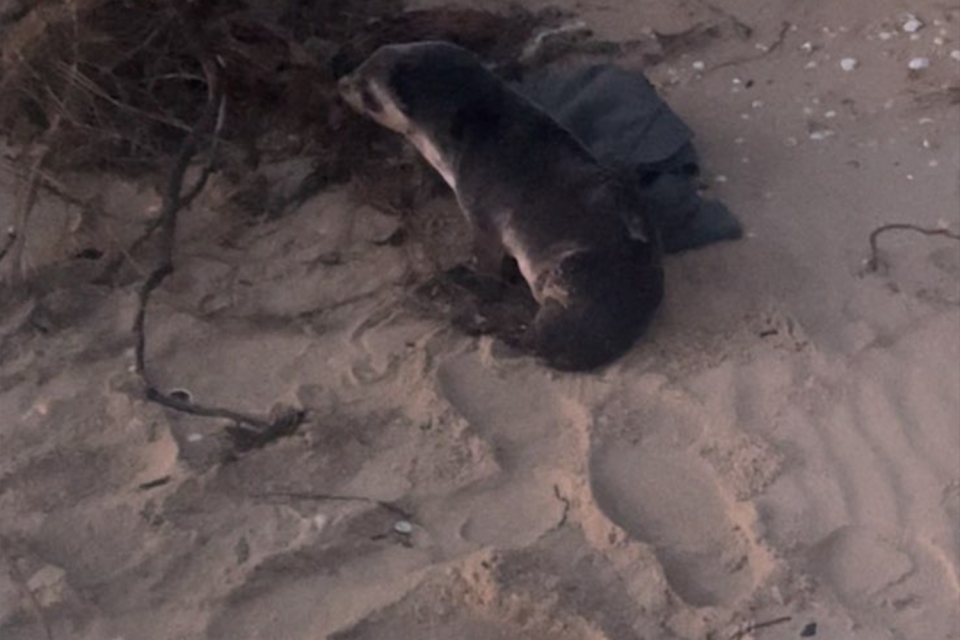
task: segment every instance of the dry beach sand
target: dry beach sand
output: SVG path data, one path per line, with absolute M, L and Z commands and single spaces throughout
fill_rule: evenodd
M 428 239 L 392 246 L 398 219 L 359 204 L 347 188 L 325 191 L 280 220 L 238 227 L 215 212 L 213 189 L 182 218 L 175 273 L 150 305 L 148 358 L 161 386 L 184 388 L 198 400 L 258 413 L 278 402 L 304 407 L 308 420 L 294 435 L 224 462 L 224 422 L 176 414 L 135 398 L 130 334 L 136 294 L 83 284 L 80 267 L 63 276 L 73 286 L 52 287 L 0 311 L 3 374 L 0 401 L 0 595 L 2 640 L 346 639 L 447 640 L 872 639 L 960 639 L 960 245 L 907 231 L 881 235 L 881 269 L 865 271 L 869 232 L 884 222 L 960 227 L 960 8 L 931 0 L 601 2 L 566 2 L 605 41 L 634 42 L 651 34 L 686 34 L 661 63 L 645 69 L 667 101 L 694 128 L 712 191 L 742 218 L 748 237 L 667 259 L 667 298 L 648 337 L 625 358 L 596 375 L 555 374 L 485 338 L 467 338 L 412 303 L 411 284 L 463 257 L 462 225 L 449 198 L 434 199 L 404 223 Z M 51 200 L 34 211 L 28 256 L 38 264 L 74 219 L 68 206 Z M 84 182 L 113 210 L 146 210 L 158 202 L 154 192 L 104 177 Z M 6 175 L 0 195 L 0 217 L 12 210 L 13 189 Z M 908 9 L 922 24 L 913 35 L 903 29 Z M 628 45 L 621 64 L 640 64 Z M 920 57 L 930 66 L 911 71 L 910 60 Z M 278 181 L 298 169 L 276 167 Z

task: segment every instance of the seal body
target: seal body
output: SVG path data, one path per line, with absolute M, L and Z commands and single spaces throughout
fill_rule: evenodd
M 514 258 L 540 309 L 520 343 L 551 366 L 563 370 L 588 370 L 610 362 L 628 350 L 645 329 L 662 297 L 663 283 L 659 245 L 654 228 L 627 228 L 641 206 L 631 189 L 602 167 L 573 135 L 485 68 L 473 54 L 447 42 L 425 42 L 382 47 L 339 84 L 343 97 L 352 107 L 407 138 L 452 188 L 473 229 L 478 269 L 496 274 L 505 254 Z

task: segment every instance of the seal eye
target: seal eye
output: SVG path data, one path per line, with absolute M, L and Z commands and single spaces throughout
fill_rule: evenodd
M 364 109 L 369 112 L 374 113 L 378 113 L 382 112 L 382 105 L 373 93 L 368 87 L 364 87 L 361 91 L 361 98 Z

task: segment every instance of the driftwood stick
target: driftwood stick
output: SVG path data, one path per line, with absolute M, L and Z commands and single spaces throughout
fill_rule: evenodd
M 258 444 L 267 442 L 268 434 L 282 435 L 289 432 L 303 420 L 304 412 L 294 411 L 279 412 L 273 420 L 223 408 L 207 406 L 163 392 L 153 382 L 146 365 L 146 313 L 151 295 L 175 269 L 173 254 L 179 213 L 199 195 L 212 172 L 217 141 L 226 118 L 226 99 L 221 86 L 218 68 L 215 60 L 207 59 L 202 62 L 207 82 L 207 102 L 197 122 L 183 142 L 167 178 L 163 193 L 160 216 L 150 230 L 159 230 L 160 261 L 145 280 L 138 293 L 138 308 L 133 327 L 135 338 L 135 369 L 143 384 L 146 399 L 163 406 L 187 414 L 228 419 L 259 432 Z M 208 134 L 212 136 L 210 159 L 192 187 L 184 191 L 183 182 L 188 168 L 200 145 L 201 140 Z
M 788 616 L 783 616 L 775 619 L 759 622 L 754 622 L 739 630 L 730 637 L 729 640 L 741 640 L 759 630 L 770 627 L 786 623 L 792 621 L 792 617 Z

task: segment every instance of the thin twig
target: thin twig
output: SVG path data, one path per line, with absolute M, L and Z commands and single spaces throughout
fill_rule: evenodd
M 26 234 L 31 213 L 36 203 L 43 168 L 63 123 L 63 116 L 68 113 L 68 105 L 72 102 L 75 94 L 68 81 L 62 99 L 44 83 L 63 112 L 53 115 L 49 125 L 43 134 L 41 149 L 28 170 L 26 180 L 20 182 L 26 186 L 16 214 L 16 228 L 18 233 L 8 250 L 12 250 L 12 278 L 15 283 L 23 278 L 23 258 L 26 242 Z M 72 59 L 66 73 L 69 78 L 76 73 L 79 67 L 79 21 L 76 3 L 70 3 L 73 34 L 71 39 Z M 36 76 L 42 79 L 32 67 L 24 61 L 24 66 Z
M 186 132 L 192 131 L 189 126 L 173 118 L 160 114 L 155 114 L 120 101 L 106 93 L 98 84 L 82 73 L 76 72 L 66 78 L 67 83 L 72 82 L 76 87 L 115 106 L 119 109 L 158 123 Z M 61 63 L 60 67 L 66 66 Z
M 879 236 L 885 232 L 896 230 L 907 230 L 914 231 L 929 236 L 943 236 L 955 240 L 960 241 L 960 234 L 953 232 L 946 228 L 927 228 L 908 223 L 889 223 L 880 226 L 874 229 L 869 236 L 870 256 L 867 261 L 866 266 L 869 271 L 876 271 L 879 267 L 878 242 Z
M 766 621 L 753 623 L 739 630 L 730 637 L 729 640 L 741 640 L 747 636 L 758 630 L 786 623 L 792 621 L 792 617 L 788 616 L 784 616 L 778 618 Z
M 783 45 L 792 25 L 791 23 L 784 21 L 781 26 L 776 38 L 772 43 L 758 53 L 751 55 L 736 58 L 719 63 L 709 68 L 706 73 L 712 72 L 725 67 L 746 63 L 761 59 L 770 55 Z
M 285 498 L 295 500 L 354 502 L 359 502 L 372 504 L 404 519 L 412 521 L 414 516 L 401 508 L 390 502 L 359 496 L 354 496 L 295 491 L 270 491 L 253 494 L 249 497 L 264 499 L 273 498 Z
M 138 308 L 133 327 L 135 338 L 135 368 L 143 383 L 146 399 L 166 407 L 188 414 L 206 417 L 226 418 L 240 425 L 248 425 L 259 432 L 259 441 L 269 437 L 288 433 L 303 420 L 304 412 L 282 412 L 272 421 L 229 409 L 205 406 L 167 394 L 159 390 L 153 382 L 146 367 L 146 334 L 145 330 L 146 312 L 151 295 L 174 270 L 173 253 L 179 212 L 201 192 L 212 171 L 215 142 L 212 147 L 210 160 L 193 186 L 184 192 L 183 180 L 191 161 L 198 149 L 201 138 L 211 131 L 214 142 L 218 139 L 225 119 L 226 104 L 216 63 L 206 59 L 202 64 L 207 78 L 208 88 L 207 103 L 200 117 L 183 142 L 168 176 L 162 198 L 161 211 L 156 227 L 160 232 L 160 261 L 140 288 L 138 295 Z

